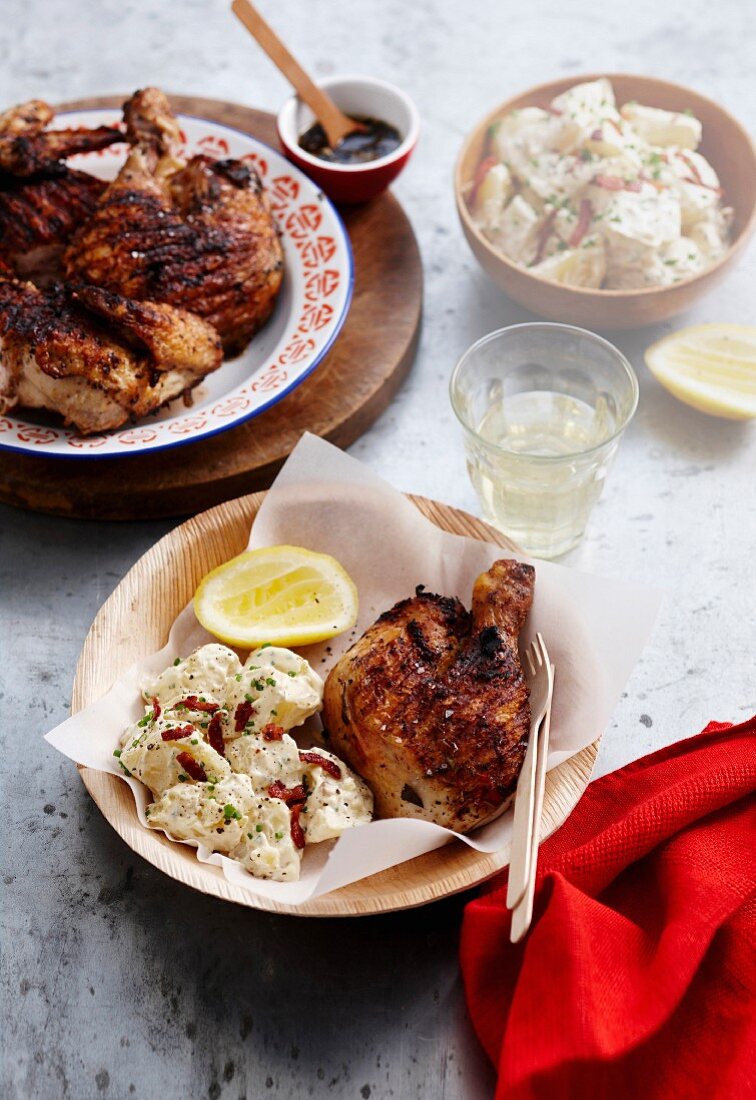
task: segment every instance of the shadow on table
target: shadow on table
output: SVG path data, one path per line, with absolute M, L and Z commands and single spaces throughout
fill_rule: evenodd
M 486 1100 L 493 1092 L 493 1074 L 474 1035 L 465 1010 L 457 957 L 459 925 L 470 892 L 423 908 L 384 916 L 341 920 L 286 917 L 251 910 L 199 894 L 171 880 L 127 850 L 95 812 L 90 821 L 92 856 L 108 873 L 95 904 L 120 940 L 141 945 L 127 978 L 140 993 L 139 1016 L 146 1037 L 169 1033 L 168 1051 L 183 1095 L 218 1097 L 313 1096 L 369 1098 L 416 1096 L 437 1100 Z M 132 1056 L 141 1044 L 132 1019 L 117 1021 L 129 1032 Z M 148 1076 L 152 1055 L 144 1049 Z

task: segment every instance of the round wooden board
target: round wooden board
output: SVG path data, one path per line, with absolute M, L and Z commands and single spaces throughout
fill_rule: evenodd
M 206 440 L 153 454 L 108 459 L 64 460 L 4 452 L 0 460 L 0 502 L 38 511 L 82 518 L 129 519 L 192 514 L 221 501 L 267 487 L 304 431 L 309 430 L 344 448 L 354 442 L 389 404 L 413 362 L 420 331 L 423 289 L 421 258 L 409 220 L 397 200 L 388 193 L 366 205 L 340 209 L 352 243 L 355 265 L 355 289 L 349 315 L 332 351 L 313 373 L 278 405 L 242 425 Z M 208 118 L 248 132 L 265 143 L 278 146 L 272 114 L 221 101 L 175 95 L 170 99 L 176 111 Z M 60 110 L 120 106 L 125 96 L 87 99 L 62 105 Z
M 139 559 L 102 607 L 91 628 L 78 661 L 73 689 L 72 710 L 74 714 L 106 693 L 117 678 L 139 658 L 163 647 L 176 614 L 187 604 L 203 574 L 246 548 L 250 526 L 265 494 L 258 493 L 225 503 L 197 516 L 176 528 Z M 327 917 L 367 915 L 415 907 L 464 890 L 486 880 L 509 862 L 508 847 L 493 855 L 481 854 L 458 841 L 296 907 L 257 897 L 226 881 L 220 868 L 200 863 L 191 847 L 171 842 L 161 833 L 145 829 L 139 822 L 130 788 L 113 775 L 81 767 L 82 780 L 99 808 L 127 845 L 167 875 L 205 893 L 249 907 L 293 915 Z M 548 836 L 564 822 L 588 784 L 599 746 L 598 741 L 547 774 L 542 820 L 542 836 Z M 442 529 L 512 549 L 512 544 L 487 524 L 459 510 L 419 497 L 411 498 L 420 511 Z M 134 630 L 134 608 L 139 608 L 139 630 Z

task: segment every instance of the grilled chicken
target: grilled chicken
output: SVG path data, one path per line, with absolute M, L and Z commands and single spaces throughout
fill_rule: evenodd
M 67 157 L 104 148 L 124 140 L 124 134 L 116 128 L 109 127 L 65 129 L 58 131 L 45 131 L 45 127 L 53 118 L 53 109 L 41 100 L 33 100 L 0 113 L 0 172 L 19 177 L 28 177 L 43 173 L 55 172 Z
M 17 405 L 49 409 L 59 413 L 83 435 L 119 427 L 132 418 L 140 417 L 195 386 L 204 376 L 221 364 L 222 351 L 217 333 L 210 325 L 188 312 L 163 304 L 131 302 L 100 288 L 88 287 L 72 290 L 59 285 L 43 290 L 9 276 L 0 261 L 0 414 Z
M 104 182 L 83 172 L 69 169 L 63 160 L 66 156 L 99 149 L 125 138 L 119 130 L 110 127 L 42 132 L 53 116 L 53 108 L 38 99 L 12 108 L 0 115 L 0 254 L 20 274 L 39 281 L 58 273 L 60 255 L 74 230 L 93 209 L 98 198 L 107 186 Z
M 123 106 L 131 152 L 117 179 L 105 190 L 91 218 L 78 230 L 64 256 L 67 276 L 101 286 L 130 298 L 164 302 L 188 309 L 209 321 L 219 331 L 226 353 L 238 354 L 270 315 L 283 278 L 283 256 L 267 198 L 257 174 L 243 162 L 195 156 L 186 164 L 180 159 L 180 132 L 165 95 L 152 87 L 137 93 Z
M 474 586 L 471 613 L 456 599 L 430 594 L 419 588 L 415 597 L 400 602 L 384 614 L 336 664 L 327 678 L 324 699 L 324 722 L 331 747 L 365 778 L 373 790 L 377 812 L 383 817 L 420 817 L 465 834 L 503 810 L 515 789 L 529 736 L 530 714 L 528 690 L 518 657 L 518 636 L 533 600 L 534 571 L 531 566 L 510 560 L 500 560 L 478 578 Z

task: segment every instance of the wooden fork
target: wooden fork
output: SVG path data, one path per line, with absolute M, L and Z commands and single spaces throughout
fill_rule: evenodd
M 541 816 L 548 750 L 551 705 L 553 696 L 554 672 L 543 637 L 540 632 L 525 654 L 525 669 L 530 688 L 531 726 L 528 747 L 518 783 L 514 813 L 512 847 L 506 905 L 513 911 L 511 934 L 511 942 L 519 942 L 531 922 Z

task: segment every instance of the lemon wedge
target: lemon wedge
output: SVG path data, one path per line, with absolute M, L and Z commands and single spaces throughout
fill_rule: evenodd
M 266 643 L 288 646 L 306 645 L 330 638 L 355 625 L 358 611 L 358 595 L 354 583 L 339 562 L 329 555 L 294 546 L 281 545 L 245 552 L 216 568 L 203 578 L 194 596 L 194 607 L 197 618 L 206 629 L 226 644 L 247 649 Z
M 704 324 L 684 329 L 663 338 L 648 348 L 645 354 L 646 364 L 659 382 L 680 400 L 704 413 L 725 418 L 742 420 L 756 418 L 756 327 L 732 324 Z

